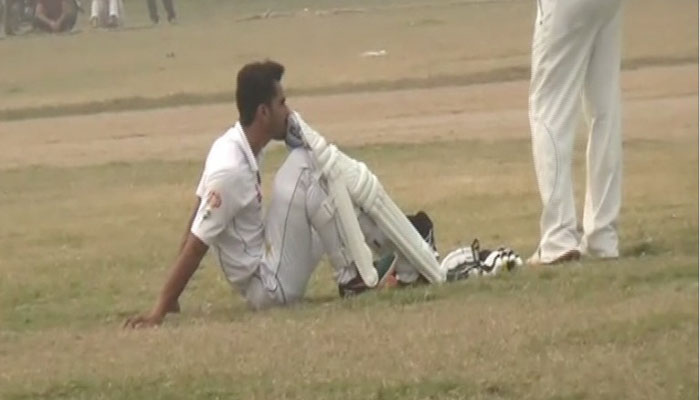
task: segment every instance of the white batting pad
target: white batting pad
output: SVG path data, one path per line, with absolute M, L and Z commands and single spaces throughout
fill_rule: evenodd
M 420 235 L 405 215 L 386 193 L 376 176 L 369 170 L 365 164 L 352 159 L 340 152 L 336 165 L 342 166 L 343 179 L 354 202 L 358 206 L 371 217 L 400 253 L 431 283 L 440 283 L 446 281 L 446 271 L 441 268 L 437 261 L 432 248 Z
M 341 193 L 341 197 L 336 202 L 341 219 L 345 219 L 343 229 L 347 229 L 346 238 L 353 242 L 361 239 L 363 246 L 353 243 L 348 243 L 349 248 L 355 246 L 355 250 L 349 249 L 363 279 L 370 286 L 376 285 L 376 271 L 372 264 L 366 266 L 365 241 L 357 223 L 357 217 L 353 209 L 351 219 L 347 203 L 344 204 L 344 194 L 348 194 L 353 204 L 369 215 L 392 243 L 400 254 L 407 260 L 431 283 L 440 283 L 446 281 L 446 271 L 441 268 L 436 259 L 432 248 L 423 239 L 404 214 L 386 193 L 377 178 L 364 164 L 349 157 L 332 145 L 327 144 L 324 138 L 303 121 L 298 113 L 294 113 L 290 121 L 290 134 L 299 138 L 310 149 L 321 172 L 335 192 Z M 370 267 L 373 273 L 364 269 Z M 344 186 L 345 192 L 339 187 Z
M 372 252 L 365 242 L 353 204 L 347 188 L 342 178 L 342 167 L 337 165 L 337 161 L 342 153 L 333 145 L 328 145 L 322 136 L 317 133 L 301 119 L 297 112 L 289 120 L 290 124 L 287 136 L 293 137 L 296 142 L 300 141 L 310 148 L 317 166 L 328 184 L 329 194 L 335 209 L 335 218 L 347 252 L 346 255 L 354 262 L 359 274 L 366 285 L 374 288 L 378 282 L 378 275 L 373 263 Z

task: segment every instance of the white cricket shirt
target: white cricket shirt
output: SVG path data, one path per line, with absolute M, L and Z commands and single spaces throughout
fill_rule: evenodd
M 215 141 L 210 149 L 196 193 L 202 201 L 191 226 L 191 233 L 215 250 L 222 268 L 230 283 L 242 287 L 256 270 L 264 253 L 264 230 L 262 200 L 258 164 L 240 123 L 236 124 Z

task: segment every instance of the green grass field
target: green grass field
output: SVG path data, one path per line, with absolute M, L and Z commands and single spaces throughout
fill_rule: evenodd
M 174 257 L 194 198 L 194 189 L 208 145 L 235 118 L 233 104 L 219 104 L 232 89 L 234 71 L 247 60 L 270 56 L 286 63 L 290 102 L 353 156 L 366 162 L 405 211 L 424 209 L 434 218 L 439 249 L 443 254 L 478 237 L 485 246 L 509 245 L 526 257 L 536 247 L 540 206 L 534 178 L 527 127 L 527 59 L 534 1 L 507 1 L 476 4 L 457 1 L 202 1 L 178 1 L 179 25 L 148 27 L 143 3 L 127 0 L 128 24 L 124 31 L 90 31 L 82 19 L 79 33 L 55 37 L 33 36 L 0 40 L 3 75 L 0 85 L 0 233 L 0 399 L 690 399 L 698 397 L 698 246 L 697 3 L 684 0 L 629 0 L 625 31 L 625 160 L 620 259 L 606 262 L 588 259 L 566 266 L 533 268 L 440 286 L 372 293 L 350 300 L 340 300 L 325 261 L 312 279 L 307 299 L 297 306 L 254 313 L 230 289 L 212 256 L 207 258 L 181 298 L 182 313 L 169 316 L 161 328 L 133 331 L 120 329 L 125 317 L 150 308 Z M 263 177 L 267 187 L 286 153 L 279 145 L 268 150 Z M 576 143 L 577 205 L 583 201 L 585 137 Z M 357 55 L 376 46 L 389 50 L 386 58 L 366 59 Z M 275 18 L 247 19 L 269 9 L 279 13 Z M 306 15 L 314 10 L 337 10 L 337 14 Z M 38 118 L 45 111 L 66 116 Z M 48 69 L 56 56 L 65 63 Z M 189 94 L 175 100 L 171 92 Z M 163 55 L 174 50 L 175 60 Z

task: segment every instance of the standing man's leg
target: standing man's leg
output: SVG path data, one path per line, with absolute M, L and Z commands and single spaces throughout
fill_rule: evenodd
M 595 32 L 594 27 L 590 26 L 594 15 L 591 4 L 602 0 L 539 0 L 532 49 L 532 72 L 529 99 L 529 113 L 535 170 L 543 208 L 540 220 L 541 237 L 537 251 L 532 261 L 536 263 L 550 263 L 577 256 L 579 247 L 572 179 L 572 155 L 576 130 L 580 109 L 580 98 Z
M 3 27 L 4 33 L 8 36 L 13 35 L 14 33 L 10 24 L 10 9 L 14 0 L 5 0 L 0 6 L 2 6 L 1 20 L 0 23 Z
M 19 15 L 23 13 L 24 3 L 17 0 L 5 0 L 4 5 L 4 11 L 2 17 L 3 20 L 2 23 L 5 34 L 9 36 L 16 34 L 15 30 L 18 28 L 19 20 Z
M 159 23 L 159 19 L 157 7 L 156 0 L 146 0 L 150 19 L 155 24 Z
M 587 175 L 586 194 L 583 218 L 584 237 L 581 248 L 584 253 L 599 257 L 615 257 L 619 256 L 618 245 L 617 220 L 619 215 L 622 193 L 622 145 L 621 122 L 620 70 L 621 46 L 621 20 L 622 8 L 620 0 L 609 0 L 604 23 L 595 40 L 586 78 L 585 98 L 590 121 L 590 129 L 587 152 Z
M 122 24 L 122 11 L 120 5 L 120 0 L 108 0 L 108 15 L 109 13 L 108 22 L 110 27 L 116 27 Z
M 164 8 L 165 8 L 167 16 L 168 22 L 173 23 L 176 21 L 176 16 L 174 8 L 173 0 L 162 0 Z
M 104 10 L 103 4 L 105 0 L 92 0 L 91 5 L 91 10 L 90 23 L 93 28 L 96 28 L 100 26 L 102 21 L 101 21 Z

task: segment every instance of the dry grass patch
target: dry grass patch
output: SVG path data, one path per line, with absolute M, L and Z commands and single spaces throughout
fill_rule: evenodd
M 180 25 L 142 29 L 147 23 L 144 2 L 127 2 L 130 29 L 113 32 L 91 31 L 86 27 L 87 18 L 81 20 L 82 30 L 79 34 L 53 37 L 41 36 L 0 41 L 5 69 L 12 72 L 8 79 L 0 83 L 0 114 L 5 118 L 24 118 L 39 113 L 93 112 L 128 108 L 162 106 L 227 100 L 233 88 L 235 71 L 247 61 L 269 57 L 280 60 L 288 67 L 286 86 L 301 93 L 442 85 L 526 77 L 535 3 L 526 0 L 481 2 L 441 0 L 433 1 L 320 1 L 278 1 L 263 2 L 241 1 L 178 1 Z M 697 62 L 697 1 L 678 0 L 670 8 L 665 0 L 636 0 L 626 10 L 624 43 L 626 58 L 631 65 L 674 61 Z M 301 13 L 292 17 L 242 21 L 236 19 L 267 9 L 284 11 L 323 10 L 338 8 L 363 8 L 367 12 L 333 14 L 318 16 Z M 370 58 L 360 56 L 365 50 L 387 50 L 387 56 Z M 61 63 L 52 63 L 51 54 L 61 54 Z

